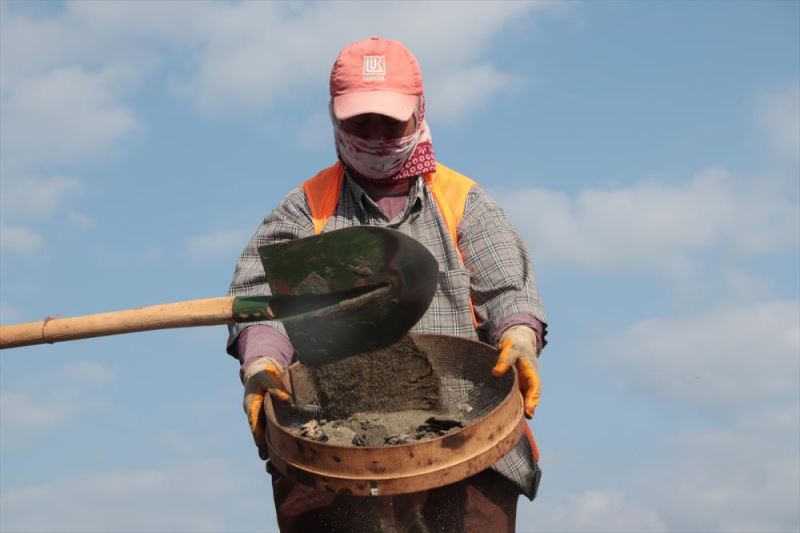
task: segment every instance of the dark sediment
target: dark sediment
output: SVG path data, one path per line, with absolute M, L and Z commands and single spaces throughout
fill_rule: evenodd
M 464 426 L 464 422 L 454 417 L 433 416 L 430 411 L 407 410 L 388 413 L 357 413 L 345 419 L 335 420 L 315 419 L 301 426 L 298 434 L 303 437 L 338 446 L 367 446 L 371 447 L 406 444 L 438 437 Z

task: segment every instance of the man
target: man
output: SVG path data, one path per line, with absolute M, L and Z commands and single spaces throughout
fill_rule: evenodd
M 330 79 L 330 110 L 338 161 L 289 193 L 265 219 L 242 254 L 231 285 L 230 294 L 267 294 L 269 289 L 257 252 L 257 247 L 354 225 L 379 225 L 403 231 L 425 245 L 437 259 L 440 269 L 438 288 L 428 311 L 411 331 L 459 336 L 492 343 L 502 348 L 493 375 L 503 375 L 512 364 L 518 368 L 526 415 L 532 418 L 539 394 L 537 357 L 545 343 L 546 321 L 535 287 L 533 265 L 529 253 L 497 204 L 472 180 L 436 162 L 427 121 L 421 71 L 412 53 L 397 41 L 375 37 L 346 46 L 335 60 Z M 508 454 L 486 471 L 457 483 L 421 493 L 391 497 L 358 497 L 322 493 L 271 471 L 279 525 L 282 531 L 420 530 L 425 531 L 514 531 L 518 494 L 534 497 L 538 481 L 537 450 L 529 434 Z M 227 349 L 241 361 L 240 374 L 245 384 L 245 407 L 253 431 L 259 414 L 256 398 L 268 391 L 280 400 L 287 397 L 276 379 L 292 359 L 293 349 L 280 323 L 274 322 L 232 326 Z M 263 459 L 267 459 L 262 434 L 253 433 Z

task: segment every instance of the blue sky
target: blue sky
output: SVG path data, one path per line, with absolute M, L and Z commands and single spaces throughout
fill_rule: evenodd
M 4 2 L 0 5 L 0 321 L 11 323 L 225 294 L 238 254 L 261 219 L 291 188 L 334 160 L 327 110 L 327 75 L 339 48 L 373 33 L 402 40 L 416 53 L 425 74 L 428 118 L 438 159 L 479 181 L 501 203 L 535 255 L 539 289 L 550 319 L 550 342 L 542 357 L 543 397 L 532 426 L 542 449 L 544 477 L 539 498 L 519 503 L 519 532 L 798 531 L 800 522 L 800 2 L 494 2 L 390 3 Z M 225 328 L 211 328 L 137 334 L 5 351 L 0 356 L 0 531 L 275 531 L 270 488 L 245 426 L 236 362 L 224 354 Z

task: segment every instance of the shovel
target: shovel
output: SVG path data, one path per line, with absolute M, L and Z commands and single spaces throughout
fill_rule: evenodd
M 0 327 L 0 349 L 149 330 L 271 320 L 281 320 L 300 361 L 305 364 L 318 365 L 391 344 L 396 341 L 418 321 L 428 308 L 437 285 L 438 267 L 436 260 L 421 243 L 395 230 L 371 226 L 356 226 L 314 236 L 261 247 L 259 253 L 272 294 L 263 296 L 231 296 L 187 301 L 67 318 L 48 318 L 42 321 Z

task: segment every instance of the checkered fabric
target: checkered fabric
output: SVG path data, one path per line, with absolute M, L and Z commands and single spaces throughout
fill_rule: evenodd
M 409 193 L 409 200 L 404 210 L 391 220 L 387 219 L 377 205 L 353 179 L 346 175 L 335 214 L 325 223 L 324 232 L 357 225 L 374 225 L 396 229 L 412 237 L 427 247 L 440 264 L 438 287 L 428 311 L 411 330 L 415 332 L 458 336 L 470 339 L 487 341 L 495 337 L 496 328 L 506 316 L 522 314 L 532 315 L 546 327 L 546 318 L 536 290 L 533 261 L 523 242 L 495 201 L 479 187 L 474 187 L 468 195 L 463 218 L 457 230 L 458 247 L 464 260 L 463 264 L 431 193 L 421 176 L 416 178 Z M 269 295 L 269 289 L 257 250 L 261 246 L 314 235 L 310 212 L 302 186 L 298 186 L 287 195 L 276 209 L 266 216 L 240 257 L 229 291 L 231 295 Z M 528 441 L 523 437 L 513 450 L 491 467 L 518 485 L 523 494 L 532 497 L 534 474 L 538 468 L 533 459 Z M 229 353 L 235 353 L 234 346 L 239 333 L 251 324 L 231 325 L 228 346 Z M 476 331 L 470 311 L 470 299 L 473 304 L 478 323 Z M 285 334 L 280 322 L 262 322 Z

